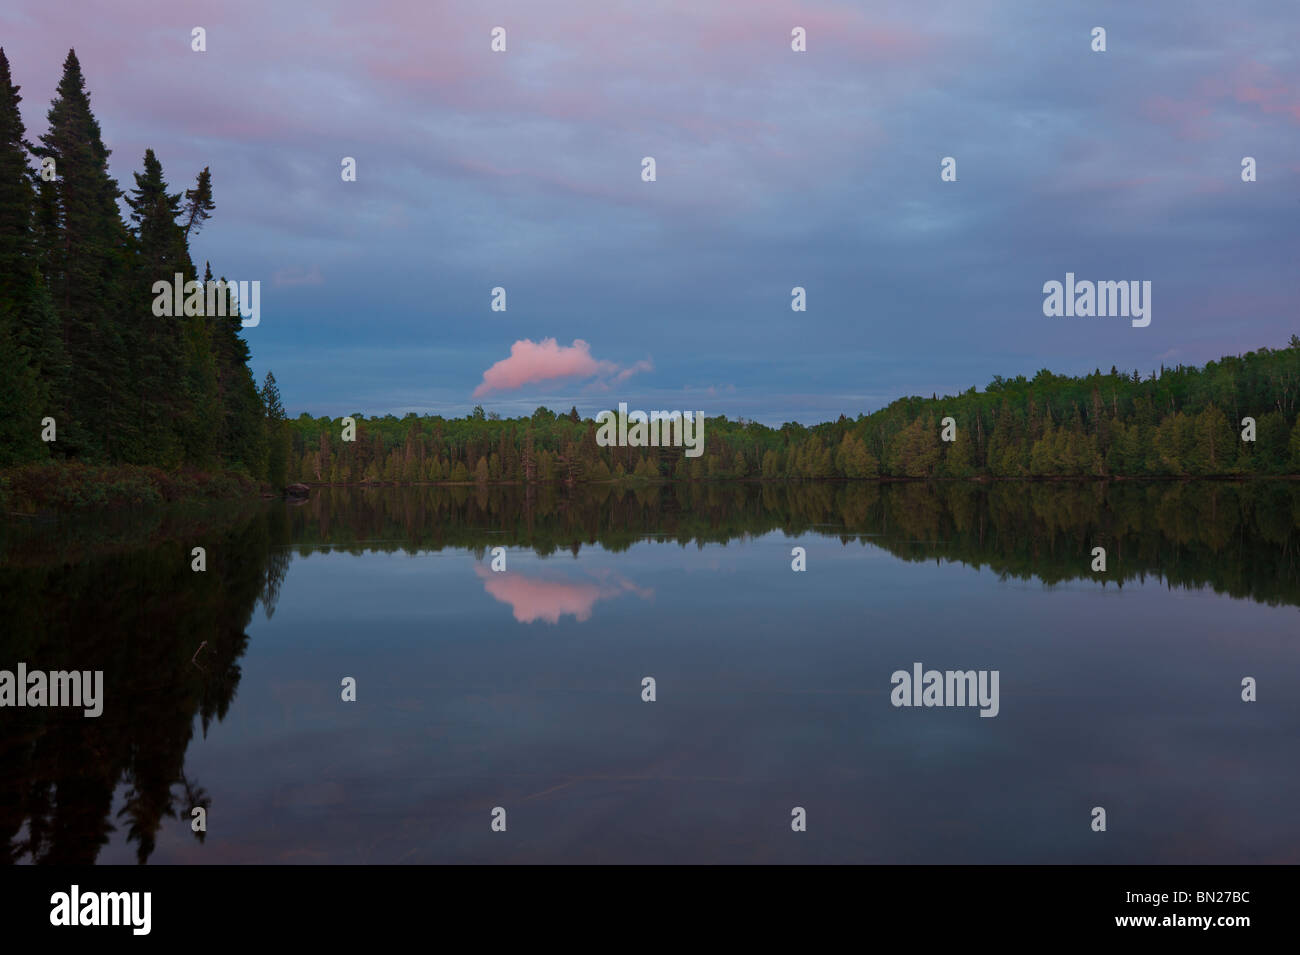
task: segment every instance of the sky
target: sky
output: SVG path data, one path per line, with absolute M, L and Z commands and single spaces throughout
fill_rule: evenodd
M 261 323 L 245 330 L 258 379 L 273 369 L 289 414 L 467 414 L 476 404 L 507 417 L 575 405 L 585 416 L 619 405 L 804 424 L 872 411 L 903 395 L 957 394 L 995 377 L 1194 364 L 1285 342 L 1296 330 L 1300 141 L 1300 6 L 1283 2 L 910 0 L 879 2 L 743 0 L 369 0 L 112 0 L 8 0 L 0 10 L 0 39 L 21 89 L 29 140 L 40 136 L 68 48 L 76 48 L 119 184 L 129 189 L 149 147 L 177 192 L 210 166 L 217 210 L 190 250 L 226 279 L 261 282 Z M 1151 325 L 1140 329 L 1121 317 L 1045 317 L 1043 286 L 1070 273 L 1085 281 L 1151 281 Z M 956 182 L 940 179 L 943 158 L 956 159 Z M 791 310 L 793 287 L 805 288 L 807 311 Z M 1256 182 L 1241 181 L 1245 156 L 1256 159 Z M 342 180 L 343 157 L 356 159 L 356 182 Z M 193 28 L 206 30 L 206 52 L 192 50 Z M 794 27 L 806 31 L 806 52 L 791 49 Z M 506 311 L 491 310 L 495 287 L 506 289 Z M 492 51 L 493 28 L 505 29 L 505 52 Z M 643 181 L 643 157 L 655 158 L 655 182 Z M 1106 51 L 1094 51 L 1093 28 L 1105 28 Z

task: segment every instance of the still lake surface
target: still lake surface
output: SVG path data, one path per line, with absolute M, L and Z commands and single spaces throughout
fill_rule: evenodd
M 0 847 L 9 861 L 132 863 L 739 862 L 1298 863 L 1300 848 L 1300 482 L 1245 483 L 704 485 L 639 489 L 321 488 L 300 506 L 279 503 L 0 528 L 0 669 L 104 669 L 105 703 L 98 720 L 55 709 L 0 709 Z M 891 674 L 919 662 L 927 669 L 999 670 L 999 715 L 982 719 L 977 708 L 891 706 Z M 207 806 L 203 840 L 189 826 L 192 806 Z M 1107 573 L 1091 572 L 1093 546 L 1107 548 Z M 1258 680 L 1258 702 L 1242 702 L 1242 678 Z M 190 570 L 193 546 L 206 547 L 207 571 Z M 806 808 L 807 832 L 791 831 L 794 806 Z M 792 547 L 805 548 L 807 571 L 792 572 Z M 1091 831 L 1095 806 L 1107 810 L 1107 832 Z M 507 831 L 491 831 L 493 807 L 506 809 Z M 343 678 L 356 679 L 356 702 L 341 701 Z M 492 571 L 492 548 L 505 548 L 507 571 Z M 644 676 L 656 680 L 656 701 L 641 700 Z

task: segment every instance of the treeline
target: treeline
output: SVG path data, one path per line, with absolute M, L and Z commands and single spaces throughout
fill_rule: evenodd
M 357 413 L 355 441 L 343 441 L 343 420 L 303 416 L 288 423 L 272 374 L 259 391 L 251 374 L 237 309 L 222 317 L 152 315 L 153 283 L 180 273 L 186 282 L 199 279 L 188 246 L 215 208 L 210 170 L 199 171 L 192 188 L 172 193 L 153 150 L 147 150 L 133 189 L 125 194 L 108 173 L 108 157 L 75 54 L 70 50 L 40 144 L 27 143 L 7 59 L 0 49 L 0 467 L 67 459 L 89 464 L 234 471 L 268 482 L 349 483 L 497 482 L 570 484 L 616 480 L 807 479 L 1279 475 L 1300 472 L 1300 339 L 1204 366 L 1062 377 L 1045 370 L 940 399 L 902 398 L 881 411 L 808 427 L 790 422 L 777 429 L 723 416 L 706 419 L 704 454 L 691 459 L 679 448 L 599 447 L 593 420 L 540 408 L 530 417 L 504 420 L 478 409 L 462 419 L 431 416 L 367 418 Z M 1242 439 L 1246 417 L 1254 420 L 1252 440 Z M 123 220 L 117 199 L 123 197 L 130 214 Z M 947 418 L 954 441 L 942 438 Z
M 302 416 L 290 422 L 289 479 L 311 483 L 532 482 L 574 483 L 629 478 L 684 480 L 759 478 L 768 479 L 1177 476 L 1274 475 L 1300 473 L 1300 339 L 1293 335 L 1287 348 L 1260 350 L 1196 367 L 1161 368 L 1148 376 L 1116 370 L 1075 378 L 1041 371 L 1032 379 L 996 377 L 982 392 L 973 387 L 960 396 L 900 399 L 878 412 L 807 427 L 789 422 L 778 429 L 727 417 L 706 418 L 704 454 L 690 459 L 681 448 L 599 447 L 595 420 L 539 408 L 529 418 L 501 419 L 478 408 L 466 417 L 418 416 L 367 418 L 357 413 L 354 441 L 343 441 L 344 420 Z M 955 441 L 943 440 L 944 418 L 952 418 Z M 1246 417 L 1254 419 L 1253 440 L 1244 439 Z
M 147 149 L 133 189 L 124 193 L 108 171 L 108 156 L 75 52 L 69 51 L 48 117 L 48 130 L 36 144 L 28 143 L 7 58 L 0 49 L 0 466 L 73 459 L 87 464 L 151 465 L 167 469 L 229 470 L 274 481 L 275 448 L 286 444 L 272 377 L 260 393 L 248 368 L 249 350 L 240 335 L 240 317 L 155 317 L 153 283 L 181 274 L 184 282 L 198 279 L 188 245 L 215 209 L 210 171 L 203 168 L 191 189 L 172 193 L 157 157 Z M 118 199 L 123 198 L 130 215 L 124 221 Z M 213 280 L 210 265 L 202 280 Z

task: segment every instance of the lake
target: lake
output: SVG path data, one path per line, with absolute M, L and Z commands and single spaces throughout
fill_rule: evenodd
M 1300 629 L 1300 482 L 1079 484 L 705 484 L 632 488 L 407 487 L 319 488 L 300 506 L 281 501 L 4 526 L 0 534 L 0 668 L 103 670 L 103 715 L 53 708 L 0 708 L 0 849 L 9 861 L 130 863 L 813 862 L 886 863 L 1294 863 L 1300 860 Z M 925 669 L 998 673 L 996 716 L 972 706 L 895 706 L 894 673 Z M 194 806 L 206 809 L 206 832 L 191 831 Z M 1256 680 L 1257 701 L 1243 702 L 1243 679 Z M 1093 571 L 1094 547 L 1106 548 L 1106 571 Z M 205 548 L 206 570 L 193 571 L 193 547 Z M 1105 809 L 1105 831 L 1094 831 L 1094 807 Z M 807 831 L 791 828 L 800 807 Z

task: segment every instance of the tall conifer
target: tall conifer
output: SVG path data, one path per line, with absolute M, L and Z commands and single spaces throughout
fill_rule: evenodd
M 130 405 L 129 364 L 119 322 L 125 300 L 128 235 L 117 208 L 118 185 L 109 174 L 107 162 L 110 151 L 104 145 L 75 52 L 70 50 L 48 115 L 49 127 L 35 153 L 54 161 L 56 178 L 43 192 L 44 228 L 55 227 L 57 236 L 46 249 L 45 273 L 62 327 L 67 361 L 77 370 L 68 379 L 67 405 L 70 421 L 59 423 L 59 443 L 69 450 L 93 458 L 114 457 L 118 447 L 134 432 L 135 422 Z

